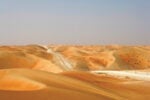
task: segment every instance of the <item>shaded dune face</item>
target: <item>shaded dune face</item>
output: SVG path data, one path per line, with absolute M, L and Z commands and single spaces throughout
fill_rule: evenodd
M 34 45 L 28 45 L 26 46 L 1 46 L 0 49 L 0 100 L 148 100 L 150 97 L 150 60 L 149 62 L 150 54 L 150 46 L 120 46 L 116 45 L 104 46 L 78 46 L 52 45 L 48 46 Z
M 31 80 L 25 77 L 19 76 L 15 76 L 15 77 L 12 75 L 6 74 L 4 71 L 5 75 L 1 76 L 0 85 L 0 90 L 13 91 L 26 91 L 39 90 L 45 87 L 45 85 L 37 82 L 33 80 Z

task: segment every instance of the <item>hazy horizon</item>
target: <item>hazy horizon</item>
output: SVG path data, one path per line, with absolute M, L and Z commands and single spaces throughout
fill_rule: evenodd
M 2 0 L 0 3 L 0 45 L 12 45 L 17 44 L 15 45 L 30 44 L 84 44 L 116 44 L 145 45 L 150 45 L 150 27 L 149 29 L 150 23 L 150 0 L 31 0 Z

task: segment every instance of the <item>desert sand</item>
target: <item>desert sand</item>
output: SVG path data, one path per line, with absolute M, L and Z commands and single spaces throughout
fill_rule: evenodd
M 25 46 L 0 46 L 0 100 L 146 100 L 150 99 L 150 46 L 125 46 L 113 45 L 103 46 L 105 45 L 97 46 L 87 46 L 51 45 L 44 46 L 42 45 L 27 45 Z

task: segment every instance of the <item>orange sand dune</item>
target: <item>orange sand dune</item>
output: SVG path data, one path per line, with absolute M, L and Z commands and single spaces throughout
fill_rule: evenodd
M 150 46 L 120 46 L 116 45 L 104 46 L 76 46 L 54 45 L 47 46 L 39 45 L 28 45 L 26 46 L 0 46 L 0 100 L 146 100 L 150 99 L 150 50 Z
M 58 100 L 75 100 L 79 99 L 96 100 L 102 99 L 103 100 L 109 100 L 112 98 L 122 98 L 112 93 L 107 92 L 107 90 L 101 90 L 97 87 L 91 84 L 85 82 L 60 75 L 49 73 L 44 72 L 35 70 L 23 69 L 4 69 L 6 70 L 1 70 L 0 73 L 1 80 L 0 81 L 0 99 L 3 100 L 9 100 L 11 97 L 11 100 L 20 100 L 18 99 L 26 100 L 26 99 L 30 100 L 34 98 L 34 99 L 39 100 L 51 100 L 49 99 Z
M 145 69 L 150 68 L 150 60 L 149 62 L 150 56 L 150 47 L 148 46 L 119 46 L 115 45 L 109 46 L 61 46 L 50 46 L 32 45 L 28 45 L 26 46 L 1 46 L 0 49 L 0 68 L 18 68 L 22 67 L 26 68 L 41 69 L 46 71 L 58 73 L 59 72 L 71 70 L 81 70 L 85 71 L 96 70 L 126 70 Z
M 0 53 L 0 68 L 4 69 L 7 68 L 25 68 L 36 69 L 48 71 L 53 72 L 55 72 L 55 70 L 59 72 L 59 71 L 61 72 L 62 70 L 56 65 L 52 63 L 51 62 L 44 59 L 42 59 L 33 55 L 19 52 L 4 52 L 0 51 L 1 55 Z
M 109 74 L 111 72 L 107 71 L 105 72 L 107 73 L 101 72 L 101 74 L 84 73 L 82 72 L 68 72 L 62 73 L 63 75 L 72 77 L 73 78 L 81 80 L 92 84 L 107 90 L 110 92 L 114 93 L 121 97 L 123 97 L 130 100 L 145 100 L 150 98 L 150 73 L 146 73 L 147 76 L 145 78 L 145 76 L 141 74 L 137 74 L 138 77 L 133 76 L 131 72 L 127 72 L 127 74 L 128 75 L 124 76 L 123 75 L 123 71 L 120 71 L 122 74 L 121 74 L 116 77 L 115 76 L 113 73 Z M 136 71 L 140 73 L 142 72 L 140 71 Z M 140 75 L 144 77 L 142 77 L 140 79 Z M 134 75 L 136 75 L 135 73 Z
M 95 74 L 84 72 L 66 72 L 61 74 L 53 74 L 48 72 L 35 70 L 27 69 L 2 69 L 4 70 L 0 70 L 0 99 L 3 100 L 11 100 L 20 100 L 18 99 L 27 100 L 25 99 L 32 100 L 34 99 L 39 100 L 52 100 L 50 99 L 57 100 L 75 100 L 79 99 L 94 100 L 114 100 L 112 99 L 120 100 L 124 100 L 128 99 L 133 100 L 142 100 L 149 99 L 150 97 L 150 81 L 149 79 L 145 80 L 139 79 L 130 78 L 130 74 L 128 77 L 121 78 L 117 77 L 114 77 L 108 74 Z

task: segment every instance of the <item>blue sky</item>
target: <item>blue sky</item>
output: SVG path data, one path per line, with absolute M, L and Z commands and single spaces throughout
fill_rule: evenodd
M 33 43 L 48 44 L 150 44 L 150 27 L 149 29 L 150 23 L 150 0 L 1 0 L 0 3 L 0 44 L 28 44 Z

